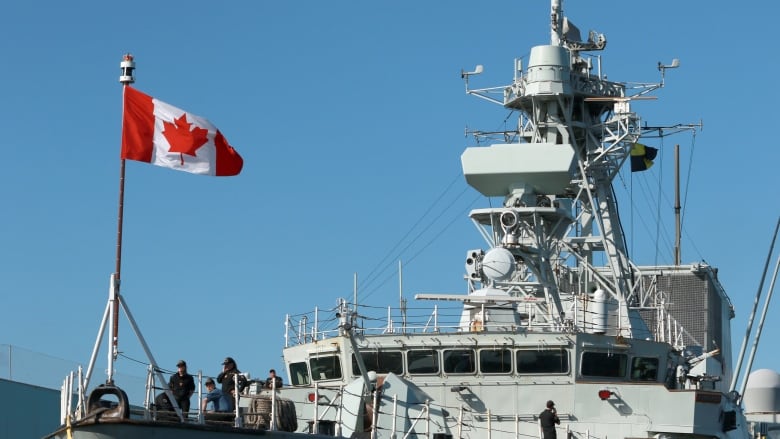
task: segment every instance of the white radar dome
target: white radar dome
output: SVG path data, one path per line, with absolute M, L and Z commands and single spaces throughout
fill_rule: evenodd
M 770 369 L 760 369 L 750 374 L 748 380 L 743 398 L 746 413 L 755 413 L 780 412 L 780 374 Z
M 497 247 L 487 251 L 482 260 L 482 273 L 489 279 L 495 281 L 504 281 L 509 279 L 515 271 L 515 259 L 511 252 L 505 248 Z

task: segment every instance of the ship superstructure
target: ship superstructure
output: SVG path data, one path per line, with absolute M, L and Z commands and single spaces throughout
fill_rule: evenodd
M 605 36 L 591 31 L 585 40 L 565 16 L 559 1 L 551 2 L 551 44 L 533 47 L 526 66 L 515 60 L 515 76 L 508 86 L 474 89 L 468 84 L 484 67 L 462 73 L 468 93 L 503 106 L 519 115 L 516 130 L 498 133 L 473 132 L 481 146 L 468 147 L 460 157 L 466 182 L 486 197 L 503 197 L 502 206 L 472 210 L 470 216 L 485 242 L 485 248 L 466 251 L 465 266 L 468 294 L 416 294 L 417 300 L 436 301 L 436 306 L 422 321 L 412 322 L 406 309 L 387 309 L 382 325 L 364 315 L 371 310 L 342 301 L 332 311 L 287 319 L 288 343 L 284 356 L 292 386 L 284 394 L 295 401 L 299 412 L 322 430 L 349 436 L 357 432 L 378 437 L 411 430 L 415 435 L 433 433 L 458 437 L 538 437 L 538 415 L 547 400 L 555 400 L 562 422 L 559 433 L 579 437 L 662 437 L 666 438 L 745 437 L 746 424 L 734 395 L 726 392 L 731 376 L 731 304 L 712 267 L 705 264 L 641 267 L 629 259 L 612 181 L 643 145 L 638 141 L 648 129 L 631 107 L 634 100 L 650 99 L 652 91 L 662 86 L 666 69 L 679 66 L 679 61 L 657 66 L 662 75 L 660 83 L 631 85 L 608 80 L 602 74 L 601 58 L 589 54 L 606 48 Z M 399 379 L 416 392 L 416 404 L 405 404 L 387 379 Z M 341 408 L 342 401 L 359 398 L 358 411 Z M 335 314 L 340 324 L 330 331 L 321 329 Z M 459 305 L 457 318 L 452 317 L 452 303 Z

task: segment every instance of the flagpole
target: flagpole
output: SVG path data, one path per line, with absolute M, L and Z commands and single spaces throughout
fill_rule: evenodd
M 119 310 L 121 306 L 120 286 L 121 278 L 121 267 L 124 199 L 125 173 L 125 159 L 120 157 L 119 195 L 118 208 L 117 237 L 115 271 L 112 277 L 110 292 L 111 323 L 110 328 L 108 356 L 108 373 L 107 384 L 113 385 L 114 366 L 114 362 L 118 354 L 118 342 Z M 124 88 L 133 83 L 135 79 L 133 75 L 135 67 L 134 59 L 132 55 L 127 52 L 120 63 L 121 73 L 119 81 L 123 86 L 123 112 L 124 110 Z

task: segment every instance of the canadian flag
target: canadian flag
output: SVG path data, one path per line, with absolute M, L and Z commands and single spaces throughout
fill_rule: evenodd
M 197 174 L 220 176 L 231 176 L 239 174 L 243 165 L 243 160 L 216 127 L 206 119 L 192 114 L 147 95 L 129 86 L 124 86 L 124 103 L 121 158 L 145 162 L 155 165 Z

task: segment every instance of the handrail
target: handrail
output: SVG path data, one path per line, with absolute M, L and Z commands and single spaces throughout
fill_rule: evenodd
M 428 313 L 415 316 L 400 308 L 361 306 L 364 311 L 375 308 L 377 312 L 374 317 L 360 315 L 360 321 L 369 323 L 356 326 L 355 330 L 365 335 L 448 333 L 477 332 L 462 322 L 463 310 L 460 306 L 441 308 L 438 304 L 430 308 L 422 308 Z M 667 342 L 678 348 L 700 343 L 666 310 L 662 292 L 652 282 L 642 287 L 645 293 L 655 299 L 650 303 L 642 303 L 638 309 L 655 309 L 657 316 L 657 325 L 652 330 L 655 340 Z M 316 340 L 330 339 L 342 335 L 338 326 L 328 328 L 320 327 L 323 319 L 319 316 L 320 309 L 316 308 L 313 315 L 315 323 L 311 328 L 307 323 L 312 320 L 309 314 L 302 314 L 295 316 L 285 315 L 285 347 L 306 344 Z M 571 311 L 575 321 L 563 326 L 553 321 L 523 321 L 516 325 L 501 323 L 482 322 L 480 331 L 514 332 L 561 330 L 577 332 L 588 332 L 586 317 L 589 311 L 575 301 Z M 394 324 L 403 317 L 407 318 L 404 325 Z M 337 318 L 323 320 L 335 323 Z M 619 310 L 612 314 L 616 315 L 620 321 Z

